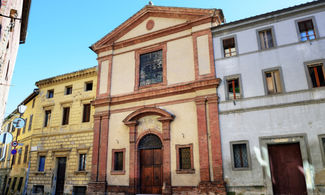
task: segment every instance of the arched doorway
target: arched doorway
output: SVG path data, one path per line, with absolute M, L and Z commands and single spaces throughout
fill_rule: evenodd
M 162 194 L 163 176 L 163 151 L 162 143 L 160 139 L 157 135 L 151 134 L 147 134 L 139 141 L 138 148 L 140 160 L 140 192 L 143 194 Z

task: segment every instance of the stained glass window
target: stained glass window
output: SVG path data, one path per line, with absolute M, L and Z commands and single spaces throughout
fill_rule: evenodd
M 139 86 L 144 86 L 152 84 L 159 83 L 163 81 L 163 68 L 162 49 L 158 51 L 152 52 L 140 55 L 140 63 Z
M 247 150 L 247 146 L 244 142 L 243 144 L 233 144 L 233 149 L 234 163 L 234 167 L 237 168 L 247 168 L 249 167 L 248 160 Z
M 183 148 L 179 148 L 179 153 L 180 169 L 191 169 L 191 152 L 190 147 L 185 147 Z

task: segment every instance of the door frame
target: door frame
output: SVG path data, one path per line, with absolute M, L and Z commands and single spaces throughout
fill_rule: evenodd
M 310 152 L 308 147 L 307 136 L 306 134 L 290 134 L 288 135 L 279 135 L 263 137 L 260 137 L 259 140 L 262 158 L 267 162 L 268 166 L 264 166 L 263 169 L 263 174 L 266 186 L 267 195 L 268 194 L 273 194 L 273 190 L 269 157 L 268 150 L 268 145 L 281 144 L 286 144 L 299 143 L 301 154 L 302 161 L 305 174 L 310 173 L 310 165 L 312 165 L 310 156 Z M 307 191 L 308 195 L 312 195 L 313 191 L 311 187 L 314 184 L 311 184 L 308 180 L 307 182 L 307 178 L 305 175 L 305 179 Z
M 170 123 L 174 120 L 174 115 L 167 111 L 156 107 L 143 107 L 129 114 L 122 122 L 129 128 L 129 165 L 129 188 L 128 193 L 132 194 L 136 194 L 139 190 L 139 171 L 139 159 L 140 161 L 139 155 L 138 144 L 142 137 L 149 133 L 157 135 L 160 139 L 162 143 L 163 161 L 163 185 L 162 194 L 172 194 L 171 185 L 171 164 L 170 131 Z M 137 127 L 138 123 L 138 119 L 145 116 L 150 116 L 148 115 L 152 115 L 161 116 L 157 119 L 162 125 L 161 131 L 153 129 L 148 129 L 144 132 L 139 135 Z
M 164 177 L 164 171 L 163 171 L 165 167 L 164 166 L 164 145 L 162 137 L 162 135 L 159 131 L 150 129 L 140 134 L 136 142 L 136 154 L 137 152 L 136 159 L 136 165 L 135 163 L 136 171 L 136 187 L 136 193 L 140 193 L 141 191 L 141 173 L 140 150 L 142 149 L 138 149 L 138 146 L 142 138 L 146 136 L 147 135 L 152 134 L 157 136 L 160 140 L 162 144 L 161 151 L 162 149 L 162 180 Z M 163 181 L 164 183 L 164 180 Z
M 54 171 L 53 184 L 53 189 L 52 193 L 55 194 L 56 192 L 58 177 L 57 179 L 58 172 L 59 162 L 59 158 L 64 158 L 66 159 L 65 164 L 65 174 L 64 179 L 63 190 L 64 192 L 64 190 L 66 179 L 67 173 L 66 175 L 67 171 L 68 160 L 67 156 L 55 156 L 55 167 Z

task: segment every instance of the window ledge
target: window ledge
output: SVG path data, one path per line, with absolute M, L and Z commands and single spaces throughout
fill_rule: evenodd
M 112 176 L 113 175 L 125 175 L 125 170 L 121 170 L 123 171 L 112 171 L 110 172 Z
M 45 175 L 47 173 L 44 171 L 37 171 L 33 172 L 35 175 Z
M 179 174 L 195 174 L 195 169 L 184 169 L 180 170 L 176 170 L 176 173 Z
M 85 175 L 89 172 L 87 171 L 76 171 L 74 172 L 77 176 L 78 174 L 83 175 Z

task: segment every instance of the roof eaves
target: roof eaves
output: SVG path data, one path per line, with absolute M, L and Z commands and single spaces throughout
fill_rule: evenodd
M 212 32 L 215 33 L 223 30 L 244 26 L 250 24 L 268 20 L 276 17 L 283 16 L 297 12 L 303 10 L 314 8 L 319 8 L 320 4 L 321 4 L 325 5 L 325 0 L 317 0 L 319 1 L 314 1 L 286 8 L 266 13 L 259 15 L 254 16 L 238 20 L 229 23 L 225 23 L 221 25 L 216 26 L 212 28 Z

